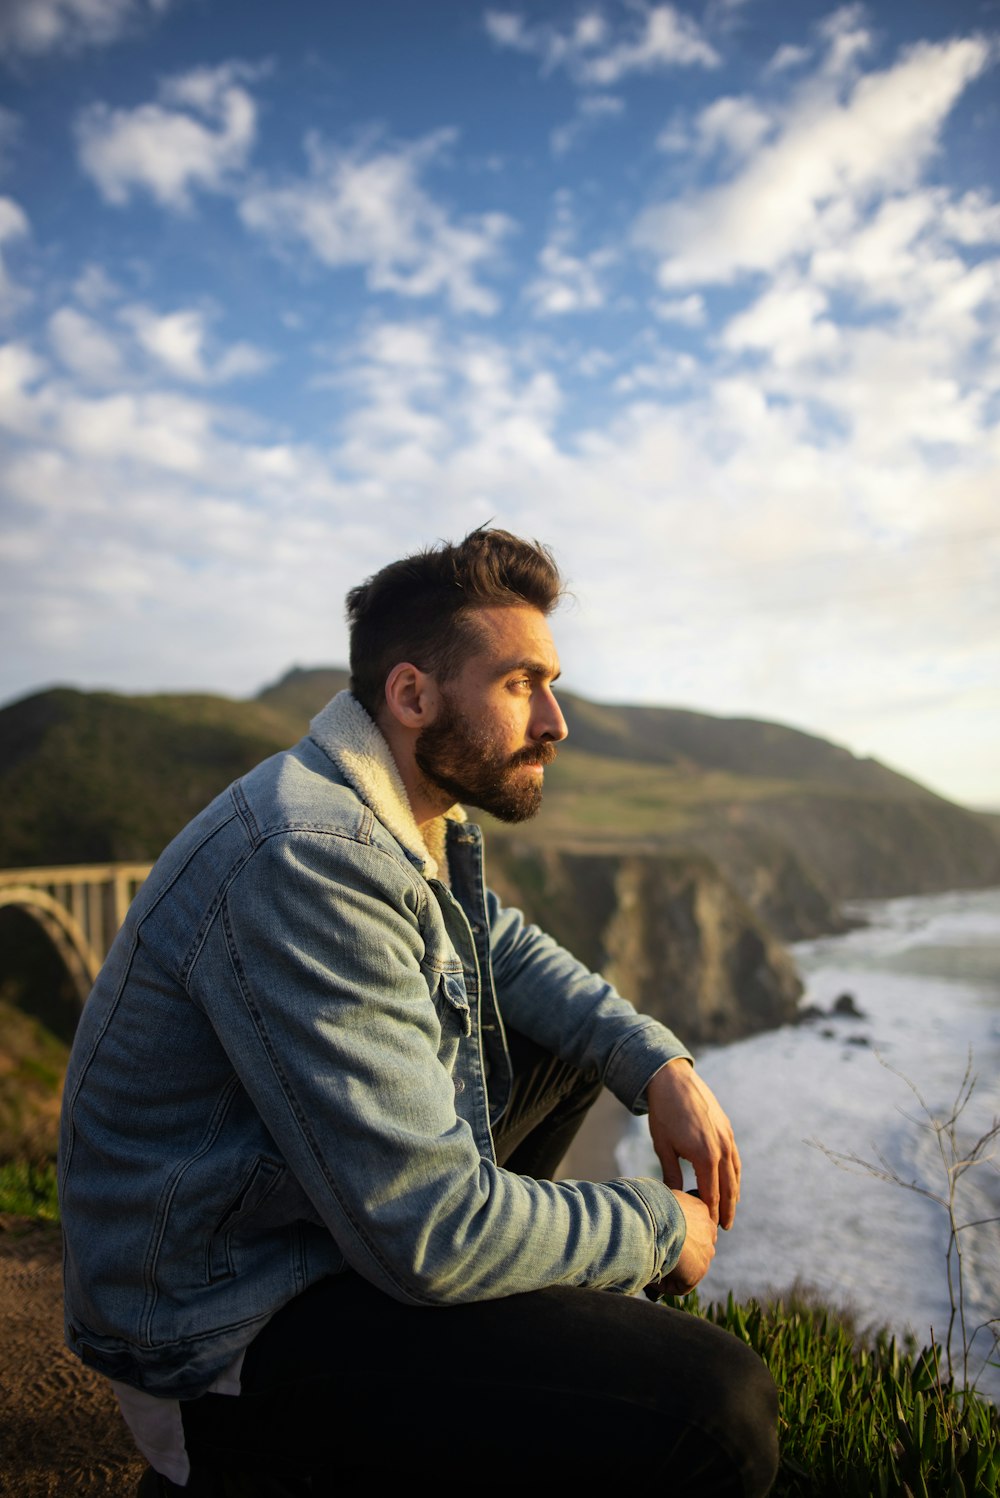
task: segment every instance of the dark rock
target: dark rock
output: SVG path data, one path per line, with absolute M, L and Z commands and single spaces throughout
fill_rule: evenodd
M 861 1019 L 868 1019 L 863 1011 L 859 1008 L 853 995 L 846 992 L 837 997 L 831 1009 L 831 1015 L 837 1017 L 849 1017 Z

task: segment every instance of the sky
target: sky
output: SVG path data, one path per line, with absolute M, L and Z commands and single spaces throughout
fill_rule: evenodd
M 1000 805 L 1000 0 L 887 0 L 866 4 L 724 0 L 674 5 L 642 0 L 367 0 L 366 5 L 258 0 L 0 0 L 0 703 L 58 684 L 129 691 L 200 690 L 247 697 L 292 667 L 345 663 L 344 593 L 389 560 L 489 522 L 551 545 L 573 593 L 553 622 L 567 687 L 597 701 L 654 703 L 786 722 L 874 756 L 966 805 Z

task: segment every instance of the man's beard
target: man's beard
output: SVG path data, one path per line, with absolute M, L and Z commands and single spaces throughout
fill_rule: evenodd
M 523 765 L 552 763 L 556 753 L 556 745 L 549 741 L 525 747 L 511 755 L 499 749 L 489 731 L 477 727 L 445 697 L 442 710 L 436 721 L 421 732 L 415 747 L 416 764 L 427 781 L 446 791 L 457 801 L 475 806 L 506 822 L 520 822 L 536 815 L 542 801 L 542 777 L 518 772 Z

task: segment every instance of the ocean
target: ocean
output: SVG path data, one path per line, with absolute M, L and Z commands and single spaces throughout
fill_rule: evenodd
M 969 1063 L 976 1085 L 956 1125 L 962 1154 L 1000 1118 L 1000 889 L 856 903 L 848 911 L 869 923 L 844 935 L 797 944 L 791 949 L 808 988 L 801 1003 L 824 1010 L 824 1017 L 700 1053 L 697 1064 L 733 1121 L 743 1163 L 743 1189 L 734 1229 L 720 1235 L 716 1258 L 701 1288 L 702 1300 L 761 1296 L 800 1283 L 814 1288 L 827 1302 L 851 1308 L 861 1327 L 886 1326 L 901 1336 L 912 1332 L 920 1347 L 946 1338 L 950 1311 L 946 1271 L 949 1220 L 943 1207 L 917 1192 L 838 1165 L 827 1152 L 860 1156 L 937 1195 L 947 1194 L 947 1174 L 923 1105 L 936 1120 L 950 1117 Z M 1000 1186 L 1000 1136 L 985 1161 L 967 1169 L 955 1185 L 959 1222 L 979 1223 L 961 1233 L 968 1331 L 1000 1313 L 1000 1220 Z M 644 1122 L 631 1119 L 614 1153 L 621 1174 L 658 1173 Z M 992 1339 L 983 1331 L 976 1338 L 969 1370 L 980 1391 L 1000 1403 L 1000 1368 L 981 1368 Z M 827 1017 L 838 996 L 849 994 L 862 1017 Z

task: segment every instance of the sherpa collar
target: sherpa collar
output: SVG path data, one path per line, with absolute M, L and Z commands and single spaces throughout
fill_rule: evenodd
M 448 868 L 446 850 L 446 820 L 466 821 L 464 809 L 457 804 L 427 825 L 423 836 L 415 821 L 405 789 L 387 742 L 372 719 L 354 696 L 346 690 L 337 694 L 310 723 L 310 735 L 332 759 L 364 802 L 407 852 L 415 856 L 422 865 L 425 878 L 438 878 L 448 884 Z

